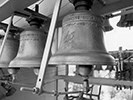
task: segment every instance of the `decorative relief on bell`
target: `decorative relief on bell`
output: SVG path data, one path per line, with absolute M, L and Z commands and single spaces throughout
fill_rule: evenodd
M 62 46 L 63 45 L 60 49 L 73 48 L 74 44 L 73 38 L 74 40 L 74 33 L 76 32 L 70 32 L 69 29 L 66 33 L 66 34 L 63 38 L 64 42 L 63 40 Z
M 24 54 L 23 53 L 25 46 L 25 42 L 22 42 L 19 47 L 19 49 L 18 53 Z

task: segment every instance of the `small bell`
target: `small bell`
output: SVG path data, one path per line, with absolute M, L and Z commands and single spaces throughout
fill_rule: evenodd
M 122 15 L 119 22 L 117 24 L 118 27 L 129 27 L 133 26 L 133 13 L 129 13 L 129 14 Z M 127 11 L 123 11 L 121 12 L 125 12 Z
M 114 68 L 114 66 L 108 65 L 106 69 L 104 70 L 109 70 L 111 73 L 112 70 L 116 70 Z
M 102 65 L 95 65 L 93 72 L 93 76 L 96 77 L 100 77 L 100 74 L 103 70 Z
M 77 70 L 79 75 L 83 77 L 87 77 L 92 76 L 93 72 L 92 71 L 93 66 L 91 65 L 78 65 L 76 70 Z
M 106 32 L 113 30 L 113 28 L 110 24 L 109 19 L 105 18 L 103 18 L 103 31 Z
M 95 66 L 94 70 L 99 71 L 103 70 L 102 67 L 102 65 L 95 65 Z
M 125 21 L 125 25 L 126 27 L 130 27 L 133 26 L 133 13 L 132 13 L 125 15 L 126 17 Z
M 125 18 L 124 14 L 123 16 L 121 16 L 120 20 L 117 24 L 118 27 L 125 27 L 124 23 L 125 19 Z

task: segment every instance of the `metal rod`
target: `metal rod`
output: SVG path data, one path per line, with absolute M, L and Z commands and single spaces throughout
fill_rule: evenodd
M 69 71 L 69 65 L 64 66 L 66 67 L 66 73 L 65 73 L 68 77 Z M 68 82 L 66 82 L 65 86 L 66 84 L 66 89 L 68 92 Z
M 65 65 L 66 69 L 65 67 L 66 71 L 65 69 L 65 75 L 68 76 L 69 72 L 69 65 Z M 69 82 L 65 82 L 65 92 L 68 92 L 68 86 Z M 68 94 L 66 94 L 66 99 L 68 100 Z
M 62 95 L 71 94 L 75 94 L 83 92 L 84 91 L 78 91 L 66 92 L 57 92 L 59 93 L 47 91 L 43 91 L 43 93 L 49 94 Z
M 50 26 L 50 29 L 49 30 L 47 39 L 46 44 L 44 51 L 42 60 L 39 73 L 37 80 L 36 85 L 35 87 L 39 89 L 40 93 L 42 90 L 44 78 L 45 73 L 47 65 L 48 65 L 48 60 L 49 56 L 52 43 L 54 35 L 55 29 L 56 24 L 60 9 L 62 0 L 57 0 L 55 6 L 53 14 L 52 19 Z
M 56 79 L 55 87 L 56 91 L 57 93 L 58 91 L 58 79 Z M 56 66 L 56 75 L 58 75 L 58 66 Z M 58 95 L 56 95 L 55 98 L 55 100 L 58 100 Z
M 119 16 L 123 16 L 127 14 L 133 13 L 133 8 L 129 9 L 127 9 L 127 10 L 116 14 L 112 14 L 107 17 L 110 18 L 111 18 Z
M 9 22 L 5 35 L 1 46 L 0 49 L 0 58 L 2 55 L 2 51 L 3 53 L 5 43 L 7 39 L 8 34 L 11 26 L 14 15 L 12 15 Z
M 60 29 L 56 28 L 55 41 L 55 51 L 59 50 L 58 49 L 58 34 L 59 30 Z M 58 79 L 56 79 L 55 88 L 56 92 L 58 92 Z M 56 64 L 56 75 L 58 75 L 58 66 Z M 55 98 L 55 100 L 58 100 L 58 95 L 56 95 Z
M 119 85 L 124 86 L 132 86 L 133 88 L 133 81 L 118 80 L 114 79 L 103 78 L 97 77 L 99 78 L 93 77 L 89 77 L 88 79 L 90 83 L 91 84 L 104 85 L 111 86 L 115 86 Z M 72 82 L 76 83 L 83 84 L 83 78 L 79 76 L 72 76 L 58 75 L 60 76 L 55 76 L 55 79 L 62 79 L 68 82 Z
M 116 85 L 127 86 L 133 86 L 133 82 L 131 81 L 117 80 L 113 79 L 99 78 L 91 78 L 89 79 L 90 83 L 90 84 L 94 84 L 103 85 L 116 86 Z
M 100 100 L 101 89 L 102 87 L 100 84 L 98 96 L 98 100 Z

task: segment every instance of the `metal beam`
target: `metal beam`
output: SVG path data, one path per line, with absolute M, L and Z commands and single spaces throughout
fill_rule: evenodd
M 112 13 L 118 11 L 129 8 L 133 7 L 133 0 L 121 0 L 110 4 L 108 4 L 104 6 L 99 3 L 95 3 L 92 8 L 92 9 L 96 14 L 101 15 L 107 15 Z
M 113 79 L 109 78 L 111 79 L 107 78 L 103 78 L 97 77 L 98 78 L 94 77 L 89 77 L 88 79 L 90 84 L 104 85 L 111 86 L 115 86 L 119 85 L 124 86 L 132 86 L 133 88 L 133 81 L 129 81 L 119 80 Z M 83 84 L 83 78 L 79 76 L 73 76 L 59 75 L 60 76 L 55 76 L 55 79 L 63 79 L 64 81 L 78 83 L 79 84 Z

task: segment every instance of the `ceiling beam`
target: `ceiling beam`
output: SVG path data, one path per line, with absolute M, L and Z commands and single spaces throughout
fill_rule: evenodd
M 133 0 L 120 0 L 118 1 L 104 6 L 99 3 L 95 3 L 92 8 L 92 9 L 96 14 L 101 15 L 107 15 L 112 13 L 118 11 L 129 8 L 133 7 Z
M 40 0 L 9 0 L 9 1 L 5 3 L 5 4 L 0 7 L 0 22 L 11 16 L 11 13 L 12 15 L 14 11 L 21 11 L 25 8 L 26 8 L 31 5 Z

